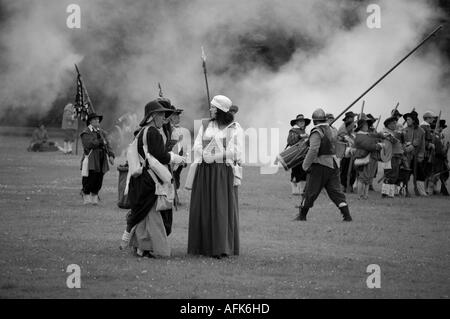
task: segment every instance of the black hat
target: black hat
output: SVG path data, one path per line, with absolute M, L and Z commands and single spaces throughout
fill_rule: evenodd
M 418 120 L 418 114 L 417 112 L 413 110 L 413 111 L 410 112 L 403 115 L 404 120 L 406 121 L 408 117 L 410 117 L 414 120 Z
M 344 121 L 349 118 L 355 119 L 354 118 L 356 117 L 356 113 L 355 115 L 352 111 L 345 113 L 345 117 L 343 118 L 343 122 Z
M 180 114 L 185 110 L 181 109 L 177 108 L 178 107 L 173 106 L 174 108 L 174 114 Z
M 172 109 L 166 108 L 161 105 L 157 100 L 154 100 L 150 102 L 145 106 L 145 113 L 144 118 L 139 124 L 141 127 L 145 125 L 152 114 L 156 112 L 165 112 L 166 117 L 174 112 Z
M 101 115 L 99 115 L 94 112 L 95 113 L 92 113 L 88 114 L 87 120 L 86 121 L 87 125 L 89 125 L 91 120 L 95 118 L 98 118 L 100 123 L 103 119 L 103 116 Z
M 391 116 L 398 117 L 402 117 L 403 115 L 397 110 L 399 109 L 395 109 L 391 111 Z
M 357 126 L 355 130 L 355 132 L 357 132 L 361 130 L 363 126 L 363 125 L 367 123 L 367 120 L 365 119 L 361 119 L 357 121 Z
M 366 118 L 367 121 L 370 127 L 372 125 L 378 120 L 371 115 L 372 114 L 367 114 L 366 117 Z
M 447 128 L 446 121 L 447 120 L 442 120 L 442 119 L 439 121 L 440 125 L 439 124 L 440 129 L 444 129 Z M 436 124 L 437 120 L 436 120 L 431 124 L 431 128 L 434 129 L 436 128 Z
M 392 116 L 388 118 L 383 122 L 385 123 L 383 123 L 385 127 L 388 127 L 389 124 L 393 122 L 397 122 L 397 118 L 394 116 Z
M 293 126 L 294 126 L 297 121 L 304 121 L 305 123 L 305 127 L 309 125 L 311 122 L 311 120 L 307 118 L 305 118 L 303 114 L 298 114 L 296 118 L 290 121 L 290 125 Z

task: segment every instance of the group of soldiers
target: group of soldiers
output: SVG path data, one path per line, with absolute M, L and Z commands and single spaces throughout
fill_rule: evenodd
M 411 196 L 413 190 L 409 188 L 411 177 L 415 196 L 449 195 L 446 185 L 449 175 L 448 153 L 450 142 L 446 140 L 443 131 L 447 128 L 446 121 L 432 112 L 426 112 L 422 115 L 423 121 L 419 121 L 419 114 L 414 110 L 405 114 L 401 114 L 396 107 L 384 122 L 384 127 L 379 131 L 374 125 L 380 120 L 375 118 L 370 114 L 347 112 L 344 117 L 342 125 L 338 128 L 330 126 L 336 138 L 334 152 L 339 161 L 339 177 L 342 193 L 349 193 L 357 192 L 360 199 L 367 199 L 369 190 L 374 190 L 374 182 L 381 183 L 381 196 L 385 198 L 393 198 L 397 196 Z M 291 121 L 291 128 L 288 138 L 288 146 L 292 146 L 300 141 L 310 137 L 306 133 L 306 128 L 312 121 L 301 114 Z M 292 194 L 297 195 L 304 194 L 307 174 L 302 167 L 302 164 L 292 168 L 291 177 Z M 329 113 L 325 115 L 329 124 L 334 123 L 334 116 Z M 383 169 L 382 177 L 376 181 L 379 167 Z

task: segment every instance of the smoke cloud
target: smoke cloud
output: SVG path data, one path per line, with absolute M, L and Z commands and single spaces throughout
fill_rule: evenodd
M 337 115 L 435 27 L 442 15 L 434 1 L 411 0 L 381 1 L 256 0 L 128 1 L 87 0 L 69 1 L 0 1 L 4 18 L 0 30 L 0 118 L 7 108 L 27 107 L 31 114 L 46 113 L 61 96 L 73 100 L 75 92 L 75 72 L 72 65 L 78 62 L 96 109 L 112 121 L 127 112 L 143 115 L 143 106 L 158 95 L 157 82 L 161 83 L 164 95 L 170 98 L 175 106 L 185 109 L 183 125 L 193 128 L 193 120 L 207 115 L 207 104 L 201 58 L 201 45 L 206 51 L 211 95 L 222 94 L 229 96 L 240 109 L 236 119 L 245 127 L 279 127 L 284 141 L 292 118 L 301 113 L 309 117 L 315 108 L 320 107 Z M 396 103 L 400 101 L 400 111 L 404 113 L 415 107 L 420 114 L 427 110 L 436 112 L 443 111 L 443 118 L 450 119 L 448 80 L 449 62 L 431 40 L 366 96 L 366 113 L 385 118 Z M 381 29 L 368 29 L 366 6 L 376 2 L 381 8 Z M 81 7 L 81 29 L 68 29 L 66 7 L 75 2 Z M 359 111 L 361 103 L 352 109 Z

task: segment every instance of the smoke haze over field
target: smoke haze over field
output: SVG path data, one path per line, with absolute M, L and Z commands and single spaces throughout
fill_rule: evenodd
M 161 82 L 164 94 L 176 105 L 185 109 L 185 126 L 193 127 L 192 119 L 205 116 L 206 101 L 201 61 L 201 45 L 206 49 L 211 94 L 225 94 L 241 108 L 237 118 L 244 127 L 280 127 L 284 139 L 290 120 L 301 112 L 309 117 L 316 106 L 336 115 L 366 89 L 435 27 L 442 15 L 433 1 L 414 0 L 378 1 L 259 0 L 129 1 L 86 0 L 72 1 L 41 0 L 0 1 L 2 19 L 0 33 L 0 119 L 4 110 L 26 106 L 31 114 L 43 114 L 52 108 L 54 102 L 66 97 L 73 100 L 75 92 L 75 72 L 72 64 L 78 62 L 95 107 L 112 121 L 126 112 L 142 114 L 144 104 L 158 95 L 157 83 Z M 405 112 L 415 107 L 421 115 L 425 110 L 443 111 L 443 118 L 450 119 L 448 81 L 449 63 L 431 40 L 364 98 L 367 112 L 385 117 L 396 103 L 400 101 L 400 111 Z M 366 25 L 368 3 L 378 3 L 381 8 L 382 29 L 369 29 Z M 68 29 L 66 8 L 71 2 L 81 6 L 81 29 Z M 352 110 L 359 111 L 360 103 Z

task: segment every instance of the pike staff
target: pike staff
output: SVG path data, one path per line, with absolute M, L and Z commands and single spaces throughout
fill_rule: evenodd
M 206 87 L 207 99 L 207 106 L 209 109 L 210 101 L 211 101 L 210 97 L 208 81 L 207 75 L 206 58 L 206 54 L 205 54 L 203 46 L 201 47 L 202 53 L 202 63 L 204 74 Z
M 388 71 L 380 78 L 373 84 L 363 93 L 353 102 L 340 113 L 330 124 L 331 125 L 346 112 L 353 106 L 370 91 L 377 85 L 394 70 L 410 56 L 417 50 L 426 42 L 439 31 L 444 27 L 441 25 L 438 27 L 421 42 L 404 57 L 398 62 Z

